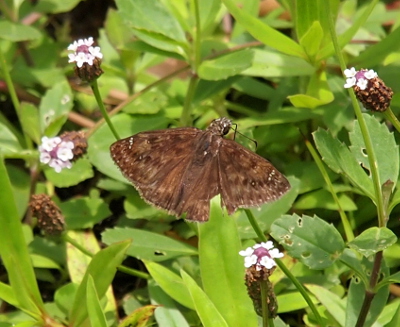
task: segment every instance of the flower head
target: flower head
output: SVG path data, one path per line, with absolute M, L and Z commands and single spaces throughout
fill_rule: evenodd
M 257 271 L 261 270 L 264 266 L 267 269 L 272 269 L 276 264 L 274 258 L 279 258 L 283 257 L 283 253 L 280 253 L 278 249 L 274 247 L 272 240 L 267 242 L 254 245 L 253 247 L 249 247 L 245 250 L 238 253 L 245 257 L 245 267 L 249 268 L 254 265 Z
M 363 104 L 365 108 L 375 111 L 385 111 L 389 107 L 393 93 L 391 88 L 387 87 L 384 82 L 380 79 L 375 71 L 371 70 L 363 69 L 356 71 L 354 67 L 344 70 L 344 74 L 346 77 L 346 82 L 344 85 L 345 88 L 353 88 L 357 97 Z
M 71 168 L 72 164 L 70 160 L 74 157 L 73 153 L 74 143 L 70 141 L 64 141 L 59 137 L 48 138 L 45 135 L 42 139 L 42 143 L 39 147 L 40 157 L 40 161 L 45 164 L 47 164 L 59 173 L 62 169 L 67 168 Z
M 94 42 L 92 37 L 85 39 L 80 39 L 76 41 L 69 45 L 67 49 L 73 52 L 68 55 L 69 59 L 69 63 L 76 62 L 75 73 L 82 79 L 90 82 L 99 77 L 103 72 L 100 66 L 103 55 L 100 51 L 100 47 L 96 46 L 93 46 Z
M 63 232 L 65 223 L 64 217 L 61 212 L 60 208 L 56 205 L 48 195 L 44 194 L 34 194 L 31 198 L 29 205 L 32 211 L 33 216 L 38 217 L 38 224 L 39 228 L 43 230 L 46 234 L 51 235 L 59 235 Z

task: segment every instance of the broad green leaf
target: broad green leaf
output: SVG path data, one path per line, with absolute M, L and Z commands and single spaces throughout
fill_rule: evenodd
M 34 10 L 38 12 L 57 14 L 58 13 L 65 13 L 70 11 L 77 6 L 80 1 L 81 0 L 65 0 L 61 1 L 57 0 L 42 0 L 44 1 L 40 1 L 34 6 Z
M 380 228 L 376 227 L 371 227 L 363 232 L 347 245 L 352 248 L 366 257 L 370 256 L 389 247 L 395 243 L 396 243 L 397 239 L 396 235 L 389 229 L 385 227 Z
M 222 0 L 222 2 L 233 16 L 238 24 L 242 25 L 251 35 L 266 45 L 286 54 L 305 59 L 307 58 L 301 46 L 290 38 L 265 24 L 260 20 L 241 10 L 233 0 Z
M 183 314 L 178 308 L 177 303 L 169 296 L 165 293 L 161 287 L 157 284 L 155 280 L 149 280 L 147 284 L 151 300 L 151 303 L 158 306 L 156 311 L 154 313 L 155 318 L 160 326 L 163 322 L 166 326 L 175 327 L 189 327 L 189 325 L 185 318 Z M 183 285 L 182 279 L 180 282 Z M 189 294 L 186 295 L 189 296 Z
M 346 248 L 341 255 L 339 259 L 340 261 L 352 269 L 361 280 L 365 283 L 367 283 L 368 279 L 368 277 L 365 272 L 363 267 L 360 262 L 359 257 L 356 253 L 356 252 L 350 249 Z
M 312 269 L 323 269 L 332 265 L 337 259 L 344 249 L 344 243 L 340 234 L 334 226 L 315 216 L 311 217 L 305 215 L 301 217 L 294 213 L 292 216 L 286 215 L 275 221 L 271 227 L 271 234 L 275 240 L 279 242 L 287 250 L 289 255 L 299 260 Z
M 239 74 L 244 70 L 250 67 L 253 59 L 253 51 L 250 49 L 244 49 L 244 50 L 233 52 L 214 59 L 208 60 L 203 61 L 200 65 L 198 71 L 199 77 L 205 80 L 216 80 L 225 79 L 231 76 Z
M 69 313 L 72 308 L 75 296 L 78 289 L 79 285 L 76 283 L 71 282 L 71 283 L 66 284 L 59 287 L 56 291 L 54 296 L 54 300 L 59 309 L 65 314 L 69 314 Z
M 319 128 L 313 135 L 316 146 L 326 164 L 336 173 L 344 174 L 350 180 L 353 185 L 358 187 L 361 190 L 369 197 L 374 200 L 375 198 L 373 189 L 372 180 L 368 177 L 346 145 L 342 143 L 326 131 Z
M 213 327 L 215 326 L 226 327 L 230 326 L 207 295 L 196 283 L 187 273 L 182 270 L 181 272 L 182 278 L 189 292 L 193 302 L 195 306 L 196 311 L 199 316 L 202 323 L 204 327 Z M 239 309 L 237 306 L 235 309 Z M 234 326 L 239 326 L 235 324 Z
M 204 290 L 209 299 L 212 301 L 219 312 L 224 318 L 228 325 L 237 327 L 246 326 L 257 326 L 256 317 L 253 306 L 247 294 L 246 288 L 243 281 L 245 271 L 243 258 L 238 253 L 242 248 L 236 224 L 234 220 L 222 212 L 219 195 L 211 201 L 211 209 L 209 221 L 198 226 L 199 230 L 199 252 L 201 276 Z
M 106 175 L 114 178 L 125 183 L 129 183 L 121 173 L 112 160 L 110 154 L 110 146 L 115 140 L 109 128 L 104 123 L 88 140 L 88 156 L 90 161 L 98 170 Z M 142 131 L 165 128 L 170 121 L 166 118 L 161 116 L 153 116 L 135 117 L 125 114 L 119 114 L 111 118 L 114 126 L 120 135 L 120 137 L 127 137 Z
M 315 67 L 311 66 L 305 59 L 277 52 L 270 49 L 261 49 L 257 48 L 253 49 L 254 57 L 249 68 L 242 72 L 243 75 L 264 77 L 269 78 L 274 77 L 297 76 L 309 76 L 315 71 Z
M 4 266 L 7 270 L 9 282 L 13 290 L 19 308 L 29 313 L 39 319 L 44 311 L 43 303 L 41 298 L 33 268 L 23 233 L 22 228 L 9 178 L 4 163 L 3 158 L 0 153 L 0 190 L 0 230 L 2 234 L 0 238 L 0 253 Z
M 90 197 L 84 197 L 76 198 L 63 202 L 59 206 L 65 218 L 66 224 L 68 229 L 79 229 L 90 228 L 94 226 L 95 224 L 108 217 L 111 213 L 107 205 L 102 198 L 98 197 L 100 195 L 93 192 Z
M 17 42 L 35 40 L 41 38 L 41 33 L 35 28 L 31 26 L 18 23 L 12 22 L 8 20 L 0 21 L 0 31 L 1 39 L 10 40 L 8 41 Z
M 383 326 L 388 327 L 396 327 L 400 325 L 400 305 L 398 301 L 396 302 L 398 303 L 392 303 L 390 304 L 395 304 L 397 306 L 397 310 L 396 308 L 395 313 L 389 323 L 388 323 Z M 386 309 L 388 306 L 385 307 L 385 308 Z
M 170 270 L 161 265 L 154 262 L 148 261 L 143 261 L 147 269 L 152 277 L 155 281 L 161 288 L 161 289 L 173 299 L 186 307 L 191 309 L 195 309 L 195 306 L 185 285 L 181 277 Z
M 41 133 L 51 137 L 57 135 L 63 125 L 67 119 L 68 114 L 71 110 L 73 105 L 73 97 L 68 81 L 64 80 L 56 84 L 50 89 L 48 90 L 42 99 L 39 108 L 39 117 L 40 121 Z
M 117 268 L 122 262 L 125 256 L 126 249 L 127 249 L 131 241 L 126 241 L 114 244 L 113 244 L 97 253 L 92 259 L 86 271 L 83 279 L 78 288 L 70 315 L 70 324 L 79 327 L 88 319 L 88 311 L 86 299 L 87 293 L 87 280 L 90 275 L 93 278 L 96 290 L 99 298 L 102 298 L 105 294 L 113 279 Z
M 91 326 L 102 327 L 107 327 L 107 322 L 103 311 L 100 302 L 93 279 L 90 274 L 87 279 L 86 302 L 88 310 L 88 314 Z
M 378 169 L 381 185 L 387 181 L 397 182 L 399 171 L 399 149 L 394 139 L 393 133 L 389 131 L 386 125 L 379 123 L 374 116 L 367 114 L 363 114 L 371 139 L 374 153 L 377 161 L 375 164 Z M 361 134 L 360 126 L 356 120 L 353 131 L 349 133 L 351 144 L 350 149 L 358 162 L 366 169 L 370 170 L 370 165 L 362 133 Z
M 4 283 L 0 282 L 0 299 L 1 299 L 9 304 L 10 304 L 16 307 L 18 306 L 18 302 L 16 297 L 13 291 L 12 287 Z
M 132 243 L 128 249 L 127 254 L 142 260 L 157 261 L 164 261 L 178 256 L 197 255 L 197 249 L 185 243 L 177 241 L 169 237 L 141 229 L 125 228 L 113 228 L 105 231 L 102 235 L 102 239 L 104 243 L 109 244 L 126 239 L 132 239 Z
M 337 203 L 334 200 L 331 193 L 324 189 L 320 189 L 312 192 L 307 193 L 301 196 L 294 204 L 293 208 L 297 210 L 302 210 L 319 208 L 323 208 L 336 211 L 339 210 Z M 341 194 L 338 194 L 338 198 L 340 205 L 340 209 L 346 211 L 353 211 L 357 210 L 357 206 L 351 198 L 342 192 Z
M 72 167 L 70 169 L 66 168 L 62 169 L 59 173 L 52 168 L 44 164 L 44 171 L 46 178 L 54 184 L 54 186 L 63 188 L 64 187 L 68 187 L 76 185 L 81 182 L 90 178 L 94 176 L 93 168 L 87 158 L 82 158 L 72 163 Z
M 278 313 L 283 313 L 290 312 L 303 309 L 310 307 L 309 306 L 302 295 L 298 292 L 287 292 L 289 293 L 280 294 L 277 296 L 278 308 Z M 319 302 L 314 296 L 310 296 L 313 303 L 317 303 Z
M 326 309 L 334 318 L 338 322 L 340 326 L 343 326 L 345 322 L 345 309 L 346 305 L 345 301 L 336 294 L 318 285 L 308 284 L 306 286 L 309 291 L 315 296 Z

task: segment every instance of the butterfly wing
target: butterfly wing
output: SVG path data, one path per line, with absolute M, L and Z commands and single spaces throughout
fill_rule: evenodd
M 218 157 L 219 165 L 218 163 L 220 179 L 222 200 L 229 214 L 233 213 L 239 208 L 245 208 L 254 206 L 258 206 L 264 203 L 273 201 L 279 198 L 290 189 L 290 185 L 287 179 L 267 160 L 237 143 L 228 139 L 223 139 L 220 148 Z
M 143 132 L 118 141 L 111 145 L 110 150 L 113 159 L 123 174 L 136 188 L 144 200 L 175 215 L 180 216 L 183 212 L 180 205 L 185 192 L 182 191 L 183 179 L 188 166 L 192 162 L 193 152 L 188 150 L 196 146 L 195 140 L 203 131 L 196 128 L 189 128 L 178 128 L 166 130 Z

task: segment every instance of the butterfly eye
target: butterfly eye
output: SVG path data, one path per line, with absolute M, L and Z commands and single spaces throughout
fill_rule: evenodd
M 224 135 L 228 134 L 229 131 L 231 126 L 227 125 L 223 127 L 222 135 Z

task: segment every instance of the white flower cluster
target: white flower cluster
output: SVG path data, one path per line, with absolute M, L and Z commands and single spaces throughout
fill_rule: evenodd
M 97 46 L 95 47 L 92 46 L 94 42 L 92 36 L 87 39 L 80 39 L 69 45 L 68 48 L 69 51 L 73 51 L 74 53 L 69 54 L 69 63 L 76 62 L 77 68 L 81 68 L 85 62 L 91 66 L 92 66 L 95 58 L 103 59 L 103 55 L 100 51 L 100 47 Z
M 70 141 L 64 141 L 59 137 L 48 138 L 47 136 L 42 137 L 42 142 L 39 148 L 40 156 L 40 160 L 43 164 L 47 164 L 54 169 L 58 174 L 62 169 L 66 168 L 70 169 L 72 166 L 71 160 L 74 156 L 72 150 L 74 147 L 74 143 Z
M 252 266 L 252 265 L 256 265 L 256 270 L 259 271 L 264 267 L 268 269 L 272 269 L 276 264 L 274 258 L 281 258 L 285 255 L 280 252 L 276 247 L 275 249 L 272 241 L 267 241 L 267 242 L 254 245 L 253 247 L 249 247 L 245 250 L 239 252 L 240 255 L 245 257 L 245 267 L 248 268 Z
M 361 90 L 365 90 L 367 86 L 369 80 L 378 76 L 376 72 L 373 70 L 364 70 L 356 71 L 354 67 L 350 68 L 352 69 L 347 69 L 343 72 L 346 77 L 346 83 L 343 88 L 349 88 L 354 86 L 358 86 Z

